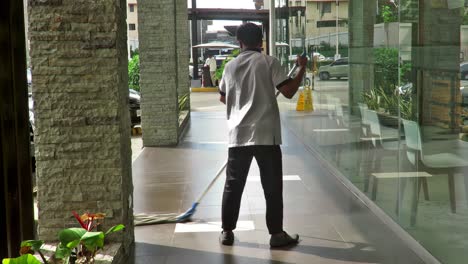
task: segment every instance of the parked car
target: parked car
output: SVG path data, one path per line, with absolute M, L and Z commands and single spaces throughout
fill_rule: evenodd
M 193 65 L 189 65 L 189 78 L 190 80 L 193 79 Z
M 193 79 L 193 65 L 189 65 L 189 78 L 190 80 Z M 200 63 L 198 66 L 198 76 L 201 76 L 202 71 L 201 67 L 203 67 L 202 63 L 201 65 Z
M 462 81 L 461 84 L 460 91 L 461 89 L 462 101 L 462 106 L 464 109 L 462 116 L 462 121 L 464 125 L 468 125 L 468 116 L 465 114 L 468 113 L 468 81 Z
M 468 107 L 468 85 L 466 86 L 461 86 L 460 89 L 462 97 L 462 106 L 466 107 L 467 109 Z
M 460 64 L 460 75 L 461 73 L 460 78 L 462 80 L 468 80 L 468 62 L 464 62 Z
M 35 167 L 36 169 L 35 162 L 35 151 L 34 138 L 35 122 L 33 108 L 33 104 L 32 95 L 30 92 L 28 97 L 29 117 L 29 124 L 30 144 L 31 165 L 32 171 L 35 172 Z M 29 78 L 28 76 L 28 85 L 30 85 Z
M 323 55 L 321 53 L 315 52 L 313 54 L 314 57 L 318 57 L 318 61 L 325 61 L 327 58 Z M 289 57 L 289 61 L 296 61 L 297 57 L 297 55 L 290 55 Z M 310 62 L 310 56 L 307 56 L 307 57 Z
M 27 68 L 27 81 L 28 87 L 30 87 L 32 83 L 32 75 L 31 68 Z
M 130 113 L 131 125 L 132 127 L 141 123 L 141 111 L 140 104 L 141 98 L 140 93 L 132 89 L 129 89 L 129 103 Z
M 215 55 L 214 58 L 215 56 L 217 66 L 218 68 L 221 67 L 222 63 L 230 56 L 228 55 Z
M 321 66 L 318 71 L 319 73 L 319 78 L 322 80 L 327 80 L 331 78 L 335 78 L 339 79 L 343 77 L 347 78 L 349 73 L 349 69 L 348 58 L 342 58 L 335 61 L 328 65 Z

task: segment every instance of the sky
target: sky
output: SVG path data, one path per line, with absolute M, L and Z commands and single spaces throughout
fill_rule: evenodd
M 197 8 L 217 8 L 238 9 L 254 9 L 254 0 L 197 0 Z M 241 21 L 236 21 L 214 20 L 213 25 L 208 28 L 209 31 L 214 30 L 219 30 L 224 29 L 224 25 L 237 25 L 241 24 Z M 192 0 L 188 0 L 188 7 L 191 8 Z
M 254 1 L 252 0 L 234 0 L 236 1 L 230 0 L 197 0 L 197 7 L 202 8 L 220 8 L 241 9 L 254 9 Z M 193 0 L 187 0 L 189 8 L 191 7 L 192 1 Z

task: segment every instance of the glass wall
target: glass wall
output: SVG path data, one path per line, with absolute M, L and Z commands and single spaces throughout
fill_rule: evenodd
M 431 253 L 443 263 L 465 263 L 468 256 L 468 168 L 468 100 L 468 80 L 468 11 L 464 0 L 401 0 L 390 1 L 376 0 L 304 1 L 289 0 L 288 7 L 301 6 L 305 7 L 304 27 L 293 26 L 297 18 L 292 15 L 288 21 L 291 53 L 299 53 L 295 47 L 306 48 L 310 57 L 316 58 L 316 62 L 311 64 L 308 70 L 306 83 L 312 89 L 313 111 L 296 111 L 296 101 L 290 102 L 280 100 L 285 122 L 306 144 L 317 151 Z

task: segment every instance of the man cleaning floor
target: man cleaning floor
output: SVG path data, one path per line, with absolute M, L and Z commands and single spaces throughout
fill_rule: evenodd
M 270 247 L 281 247 L 297 243 L 300 237 L 296 234 L 290 235 L 283 230 L 283 215 L 282 176 L 281 129 L 279 110 L 275 94 L 275 86 L 286 98 L 292 98 L 297 91 L 304 75 L 307 62 L 307 58 L 297 56 L 298 72 L 293 79 L 289 78 L 277 59 L 261 53 L 263 35 L 260 27 L 252 23 L 246 23 L 239 27 L 236 34 L 242 51 L 237 57 L 226 64 L 223 76 L 219 86 L 220 94 L 220 101 L 227 105 L 227 119 L 229 132 L 228 159 L 225 184 L 222 203 L 222 226 L 223 230 L 220 236 L 220 242 L 224 245 L 234 245 L 234 231 L 238 219 L 242 195 L 252 159 L 256 159 L 260 172 L 261 181 L 266 201 L 266 223 L 271 236 L 270 241 Z

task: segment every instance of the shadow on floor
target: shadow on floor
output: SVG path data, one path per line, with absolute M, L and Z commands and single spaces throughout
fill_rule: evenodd
M 235 255 L 218 253 L 201 251 L 172 247 L 137 242 L 135 245 L 135 264 L 146 264 L 150 263 L 171 264 L 189 263 L 194 264 L 208 264 L 212 263 L 221 264 L 291 264 L 288 262 L 284 262 L 272 260 L 238 256 Z
M 373 249 L 366 250 L 366 248 L 370 248 L 370 245 L 365 243 L 358 243 L 346 242 L 347 248 L 321 246 L 301 245 L 301 243 L 295 246 L 288 247 L 282 248 L 272 249 L 270 250 L 277 251 L 288 251 L 297 252 L 305 254 L 312 255 L 320 257 L 324 259 L 337 260 L 349 262 L 366 263 L 379 263 L 383 259 L 379 256 L 378 252 Z M 241 242 L 237 242 L 236 246 L 248 247 L 253 248 L 258 248 L 259 245 L 255 243 Z M 332 240 L 325 239 L 325 240 L 332 241 Z

